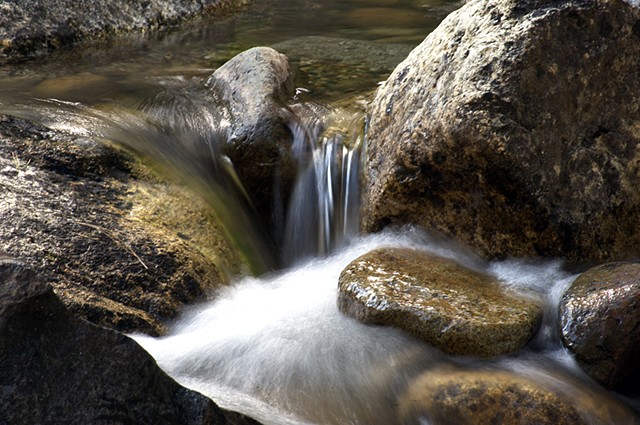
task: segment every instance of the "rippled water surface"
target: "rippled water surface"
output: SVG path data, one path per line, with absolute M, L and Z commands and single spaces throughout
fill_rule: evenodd
M 334 100 L 369 91 L 416 45 L 451 11 L 460 6 L 460 1 L 442 0 L 357 1 L 253 0 L 241 10 L 225 18 L 196 20 L 164 32 L 141 36 L 133 36 L 93 47 L 57 52 L 47 59 L 28 62 L 17 66 L 0 68 L 0 96 L 18 92 L 21 96 L 50 97 L 96 104 L 116 102 L 135 103 L 171 80 L 206 76 L 237 53 L 255 46 L 272 46 L 289 56 L 296 73 L 296 81 L 310 90 L 315 101 Z

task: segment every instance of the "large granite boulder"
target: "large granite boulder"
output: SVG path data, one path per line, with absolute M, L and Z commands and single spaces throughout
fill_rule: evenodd
M 236 247 L 226 238 L 224 229 L 203 200 L 184 187 L 159 180 L 130 155 L 120 149 L 87 138 L 71 136 L 16 118 L 0 116 L 0 185 L 3 191 L 0 206 L 0 251 L 43 271 L 59 296 L 73 312 L 94 323 L 125 332 L 143 332 L 153 335 L 164 333 L 166 319 L 175 316 L 184 304 L 200 299 L 228 282 L 231 275 L 241 273 L 244 262 Z
M 342 272 L 339 279 L 339 307 L 342 312 L 365 323 L 398 327 L 450 354 L 484 356 L 494 356 L 514 351 L 524 346 L 538 328 L 542 318 L 542 308 L 536 302 L 507 293 L 494 278 L 466 268 L 452 261 L 414 250 L 399 248 L 382 248 L 368 253 L 351 262 Z
M 601 390 L 584 386 L 580 381 L 560 373 L 551 378 L 542 374 L 535 376 L 528 376 L 498 369 L 468 370 L 447 367 L 425 372 L 412 381 L 405 392 L 398 397 L 398 423 L 408 425 L 428 423 L 432 425 L 497 425 L 600 425 L 623 424 L 634 425 L 640 422 L 631 409 Z
M 20 59 L 37 55 L 77 42 L 89 39 L 93 41 L 128 32 L 156 29 L 199 14 L 221 13 L 225 9 L 243 4 L 243 0 L 121 0 L 64 0 L 60 1 L 32 0 L 3 2 L 0 5 L 0 62 L 4 59 Z
M 640 264 L 618 262 L 601 265 L 590 269 L 579 276 L 563 296 L 559 307 L 560 317 L 560 333 L 564 344 L 574 355 L 580 366 L 597 381 L 609 388 L 620 388 L 640 394 Z
M 640 77 L 640 9 L 622 0 L 543 1 L 539 0 L 472 0 L 453 13 L 408 56 L 379 89 L 371 105 L 362 228 L 375 232 L 386 226 L 412 223 L 463 241 L 489 257 L 559 256 L 575 261 L 613 259 L 637 251 L 640 246 L 640 191 Z
M 256 424 L 251 420 L 229 412 L 229 417 L 209 398 L 180 386 L 160 369 L 150 355 L 131 339 L 119 333 L 93 325 L 73 316 L 55 295 L 51 287 L 23 264 L 4 257 L 0 259 L 0 369 L 0 410 L 2 423 L 19 424 L 41 424 L 50 423 L 83 424 L 131 423 L 144 424 Z

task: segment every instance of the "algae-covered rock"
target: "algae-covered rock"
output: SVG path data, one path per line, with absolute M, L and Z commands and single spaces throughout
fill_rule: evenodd
M 71 310 L 92 322 L 126 332 L 138 331 L 156 335 L 164 332 L 164 320 L 174 316 L 184 304 L 202 297 L 227 282 L 230 276 L 241 271 L 243 260 L 234 246 L 227 241 L 224 231 L 204 202 L 184 188 L 157 179 L 129 154 L 93 140 L 69 136 L 19 119 L 3 116 L 0 120 L 0 184 L 4 191 L 0 205 L 0 250 L 44 272 L 56 292 Z
M 536 302 L 507 293 L 495 278 L 470 270 L 453 261 L 410 249 L 382 248 L 368 253 L 351 262 L 341 273 L 339 281 L 339 307 L 342 312 L 365 323 L 398 327 L 450 354 L 492 356 L 506 353 L 522 348 L 538 328 L 542 317 L 542 309 Z
M 445 367 L 424 373 L 412 381 L 405 392 L 398 399 L 399 423 L 409 425 L 428 423 L 434 425 L 583 425 L 639 424 L 638 418 L 631 409 L 602 390 L 594 389 L 567 375 L 559 373 L 552 378 L 544 375 L 532 376 L 519 375 L 513 372 L 498 369 L 468 370 Z
M 571 351 L 582 368 L 597 381 L 609 388 L 621 387 L 636 392 L 640 391 L 640 264 L 618 262 L 601 265 L 590 269 L 579 276 L 563 296 L 559 307 L 560 315 L 560 333 L 564 344 Z

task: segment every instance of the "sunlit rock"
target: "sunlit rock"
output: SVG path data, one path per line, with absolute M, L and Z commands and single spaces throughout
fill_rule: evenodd
M 3 422 L 14 424 L 68 423 L 215 424 L 235 423 L 253 424 L 257 422 L 229 413 L 229 417 L 238 422 L 227 422 L 226 413 L 212 401 L 200 394 L 182 387 L 161 370 L 151 356 L 135 342 L 122 334 L 93 325 L 70 314 L 48 284 L 22 263 L 2 257 L 0 261 L 0 393 L 0 408 Z
M 579 276 L 563 296 L 560 306 L 560 330 L 562 339 L 566 347 L 571 351 L 582 368 L 597 381 L 610 388 L 619 387 L 640 393 L 640 264 L 619 262 L 606 264 L 592 268 Z
M 0 116 L 0 184 L 2 191 L 0 202 L 0 251 L 42 270 L 68 308 L 88 321 L 124 332 L 141 332 L 156 335 L 164 333 L 166 320 L 174 316 L 187 303 L 201 298 L 228 282 L 231 275 L 240 273 L 244 263 L 237 249 L 226 237 L 223 228 L 203 200 L 184 187 L 161 181 L 126 152 L 90 139 L 72 136 L 16 118 Z
M 374 232 L 388 225 L 417 224 L 465 242 L 489 257 L 564 257 L 573 261 L 613 259 L 640 248 L 640 171 L 640 78 L 640 9 L 622 0 L 571 1 L 473 0 L 449 16 L 396 69 L 378 91 L 371 105 L 364 195 L 363 228 Z
M 493 356 L 510 352 L 523 347 L 537 329 L 542 317 L 542 309 L 536 302 L 507 293 L 496 279 L 468 269 L 452 261 L 409 249 L 389 248 L 372 251 L 356 259 L 341 273 L 339 281 L 339 307 L 342 312 L 368 324 L 392 326 L 400 328 L 450 354 L 485 356 Z
M 553 376 L 537 375 L 528 376 L 498 369 L 472 370 L 445 368 L 426 372 L 410 383 L 406 392 L 398 398 L 399 423 L 410 425 L 427 423 L 431 425 L 491 425 L 495 424 L 568 425 L 599 425 L 622 424 L 634 425 L 640 423 L 632 410 L 603 391 L 597 391 L 583 385 L 580 381 L 560 372 Z

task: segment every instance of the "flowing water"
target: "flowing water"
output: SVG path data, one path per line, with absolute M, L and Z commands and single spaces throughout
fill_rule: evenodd
M 290 125 L 300 174 L 283 225 L 286 269 L 238 281 L 215 299 L 190 308 L 172 325 L 169 335 L 161 338 L 134 336 L 155 357 L 162 368 L 185 385 L 211 396 L 220 405 L 249 414 L 267 424 L 397 424 L 397 405 L 410 380 L 427 370 L 507 370 L 533 379 L 576 403 L 588 424 L 635 424 L 628 414 L 604 418 L 591 413 L 594 404 L 609 404 L 609 396 L 583 375 L 561 345 L 556 329 L 558 299 L 574 278 L 558 261 L 536 264 L 515 260 L 487 264 L 463 248 L 412 229 L 358 237 L 359 168 L 365 151 L 363 104 L 376 86 L 439 21 L 461 3 L 448 0 L 386 0 L 373 6 L 370 1 L 256 0 L 239 13 L 222 19 L 197 21 L 165 33 L 129 38 L 80 50 L 62 51 L 45 60 L 0 68 L 0 111 L 30 118 L 63 131 L 118 142 L 160 162 L 168 173 L 179 176 L 209 200 L 242 249 L 252 252 L 256 270 L 273 269 L 274 262 L 257 222 L 229 161 L 217 153 L 218 125 L 208 110 L 185 110 L 176 102 L 153 103 L 161 92 L 200 85 L 214 69 L 239 52 L 257 45 L 271 45 L 289 56 L 296 73 L 297 96 L 290 101 L 303 107 Z M 526 348 L 514 354 L 491 360 L 449 357 L 396 329 L 364 325 L 341 314 L 336 307 L 338 277 L 342 269 L 359 255 L 380 246 L 402 246 L 432 252 L 498 277 L 506 287 L 538 300 L 546 309 L 542 328 Z M 303 108 L 317 107 L 331 111 L 320 121 Z M 425 418 L 416 418 L 416 423 L 427 423 Z M 205 144 L 209 150 L 192 149 Z

